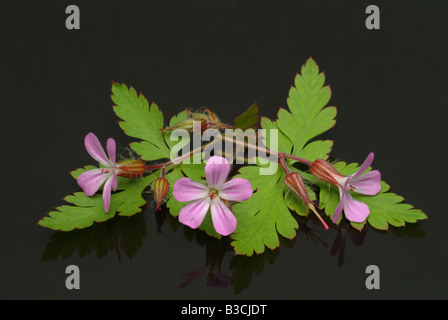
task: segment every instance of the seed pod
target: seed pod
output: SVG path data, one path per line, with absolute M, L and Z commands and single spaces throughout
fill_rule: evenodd
M 129 178 L 136 178 L 140 177 L 146 172 L 145 163 L 144 161 L 136 159 L 128 159 L 130 160 L 125 160 L 117 163 L 116 166 L 116 172 L 117 176 L 121 176 Z
M 341 179 L 344 179 L 344 176 L 339 173 L 330 163 L 322 159 L 316 159 L 313 163 L 310 168 L 310 173 L 318 178 L 322 180 L 330 183 L 336 186 L 340 184 Z
M 160 206 L 163 200 L 169 191 L 170 185 L 167 179 L 163 177 L 160 177 L 155 180 L 153 188 L 154 192 L 154 196 L 156 203 L 156 211 L 160 211 L 161 210 Z
M 302 179 L 299 173 L 295 172 L 290 172 L 292 173 L 287 174 L 284 180 L 285 185 L 291 190 L 306 204 L 312 203 Z
M 306 204 L 307 210 L 311 209 L 316 216 L 321 222 L 325 229 L 328 229 L 328 226 L 322 218 L 317 212 L 314 204 L 309 197 L 308 193 L 301 177 L 299 173 L 295 172 L 292 172 L 287 174 L 284 180 L 285 185 L 291 190 Z

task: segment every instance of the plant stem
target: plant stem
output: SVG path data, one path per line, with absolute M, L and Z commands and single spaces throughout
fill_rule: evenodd
M 205 147 L 213 145 L 221 141 L 223 139 L 216 139 L 211 142 L 193 150 L 174 159 L 161 164 L 146 166 L 145 167 L 146 170 L 162 169 L 162 174 L 164 174 L 167 167 L 167 166 L 181 162 L 186 159 L 203 150 Z
M 279 161 L 281 166 L 287 175 L 291 172 L 290 171 L 286 164 L 284 156 L 281 153 L 279 156 Z
M 280 164 L 285 172 L 288 174 L 290 172 L 288 168 L 286 163 L 285 158 L 287 158 L 301 162 L 311 166 L 313 162 L 303 158 L 284 153 L 280 153 L 269 149 L 252 144 L 228 138 L 224 135 L 216 139 L 209 143 L 204 145 L 174 159 L 161 164 L 153 165 L 149 166 L 145 166 L 145 170 L 149 170 L 162 169 L 162 177 L 169 165 L 173 164 L 178 163 L 188 158 L 201 151 L 206 147 L 211 146 L 220 142 L 225 141 L 248 148 L 254 149 L 258 151 L 262 152 L 266 154 L 270 154 L 278 157 Z
M 310 166 L 314 163 L 313 162 L 306 159 L 291 155 L 284 153 L 282 153 L 282 157 L 283 156 L 290 159 L 296 160 L 300 162 L 304 163 Z
M 244 142 L 239 141 L 237 140 L 235 141 L 224 136 L 223 140 L 227 141 L 249 148 L 254 149 L 258 151 L 263 151 L 261 152 L 267 153 L 278 156 L 280 161 L 281 157 L 292 159 L 306 164 L 310 166 L 314 163 L 313 162 L 309 160 L 292 155 L 284 153 L 281 153 L 255 145 Z

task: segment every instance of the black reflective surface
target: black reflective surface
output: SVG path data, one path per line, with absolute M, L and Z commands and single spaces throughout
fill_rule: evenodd
M 443 204 L 446 187 L 446 138 L 447 28 L 444 15 L 448 6 L 442 1 L 412 1 L 376 2 L 381 11 L 381 29 L 369 31 L 364 26 L 366 1 L 287 1 L 277 4 L 267 1 L 228 2 L 182 1 L 77 1 L 81 14 L 81 30 L 67 30 L 65 8 L 71 3 L 62 1 L 1 1 L 0 6 L 0 51 L 2 171 L 0 202 L 0 298 L 7 299 L 442 299 L 448 298 L 446 210 Z M 319 224 L 297 217 L 300 227 L 297 237 L 291 240 L 281 239 L 280 247 L 252 257 L 234 256 L 229 239 L 216 240 L 182 226 L 166 212 L 155 212 L 151 202 L 134 217 L 118 217 L 90 228 L 64 233 L 41 228 L 37 223 L 47 212 L 64 203 L 63 198 L 79 189 L 68 171 L 93 163 L 83 146 L 84 135 L 92 130 L 102 142 L 113 136 L 120 154 L 129 154 L 128 144 L 134 140 L 123 133 L 112 110 L 110 92 L 112 80 L 132 85 L 150 101 L 157 103 L 166 119 L 186 108 L 210 108 L 228 123 L 257 101 L 261 115 L 274 119 L 279 107 L 287 107 L 286 100 L 295 75 L 310 56 L 316 60 L 332 89 L 331 105 L 338 107 L 337 125 L 320 137 L 335 140 L 332 156 L 350 162 L 361 162 L 370 151 L 375 152 L 374 166 L 397 194 L 429 216 L 429 220 L 383 232 L 369 228 L 360 233 L 345 225 L 325 231 Z M 73 263 L 81 269 L 81 290 L 67 290 L 65 268 Z M 377 265 L 381 272 L 379 290 L 366 290 L 367 265 Z

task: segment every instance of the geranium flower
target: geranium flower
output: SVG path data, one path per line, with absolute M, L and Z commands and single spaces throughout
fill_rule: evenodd
M 226 206 L 225 201 L 243 201 L 249 199 L 252 194 L 252 186 L 248 180 L 241 178 L 235 178 L 226 182 L 230 169 L 230 165 L 225 158 L 218 156 L 211 156 L 205 167 L 205 172 L 207 185 L 194 181 L 189 178 L 182 178 L 176 181 L 174 185 L 173 192 L 174 198 L 181 202 L 192 201 L 182 208 L 179 214 L 179 221 L 184 224 L 194 229 L 200 226 L 209 208 L 215 230 L 220 234 L 224 236 L 231 234 L 236 228 L 236 219 L 230 209 Z
M 91 196 L 95 194 L 104 183 L 103 194 L 103 203 L 105 212 L 109 211 L 111 192 L 112 188 L 115 192 L 117 188 L 116 157 L 116 144 L 114 138 L 109 138 L 107 141 L 107 145 L 108 157 L 106 154 L 97 137 L 93 133 L 89 133 L 85 138 L 85 147 L 90 156 L 99 162 L 104 168 L 93 169 L 85 172 L 80 175 L 77 180 L 78 184 L 87 196 Z
M 337 222 L 343 209 L 347 219 L 354 222 L 363 222 L 370 213 L 369 207 L 364 203 L 354 199 L 349 191 L 352 191 L 367 195 L 375 195 L 381 190 L 381 175 L 378 170 L 374 170 L 364 173 L 372 163 L 374 158 L 374 154 L 370 153 L 356 173 L 346 176 L 340 174 L 331 164 L 324 160 L 318 159 L 312 164 L 310 171 L 313 175 L 338 187 L 340 196 L 340 201 L 333 215 L 332 222 Z

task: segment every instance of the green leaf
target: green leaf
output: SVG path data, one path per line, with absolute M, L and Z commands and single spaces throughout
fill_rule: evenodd
M 265 265 L 265 261 L 271 264 L 273 264 L 279 255 L 279 249 L 271 251 L 266 251 L 262 254 L 256 255 L 249 257 L 239 255 L 235 255 L 232 259 L 230 263 L 230 268 L 233 269 L 231 279 L 231 283 L 234 288 L 234 292 L 238 294 L 248 287 L 254 275 L 256 276 L 260 274 L 263 270 Z
M 363 202 L 369 206 L 370 213 L 365 222 L 361 223 L 350 222 L 353 227 L 361 231 L 367 222 L 374 228 L 381 230 L 388 230 L 389 226 L 400 227 L 404 226 L 408 223 L 414 223 L 428 217 L 421 210 L 417 209 L 410 205 L 403 202 L 404 198 L 394 193 L 389 192 L 390 186 L 385 182 L 381 180 L 381 190 L 377 195 L 373 196 L 364 195 L 352 192 L 352 196 L 357 200 Z M 316 181 L 320 186 L 320 207 L 325 209 L 327 215 L 332 216 L 340 200 L 339 192 L 337 188 L 325 182 L 320 182 Z M 333 165 L 342 175 L 349 175 L 355 173 L 359 168 L 356 163 L 348 164 L 342 162 L 338 162 Z M 338 222 L 339 223 L 344 215 L 341 215 Z
M 118 177 L 118 186 L 117 191 L 112 193 L 109 212 L 105 213 L 103 205 L 102 191 L 90 197 L 86 196 L 83 192 L 77 192 L 64 198 L 70 205 L 63 205 L 48 213 L 48 216 L 41 219 L 37 224 L 55 230 L 67 231 L 89 227 L 95 222 L 101 222 L 113 218 L 117 213 L 121 216 L 131 216 L 141 211 L 141 208 L 146 204 L 146 200 L 142 196 L 143 191 L 157 176 L 153 174 L 140 179 L 131 179 Z M 76 170 L 72 172 L 73 177 L 77 178 L 83 171 L 89 170 L 96 167 L 89 166 L 85 168 Z
M 284 185 L 283 181 L 285 174 L 279 170 L 273 175 L 259 175 L 259 166 L 247 166 L 240 169 L 240 174 L 236 177 L 245 178 L 251 182 L 254 192 L 251 198 L 245 201 L 234 204 L 232 210 L 237 220 L 237 227 L 235 231 L 232 235 L 233 242 L 230 244 L 234 247 L 236 254 L 251 256 L 254 252 L 258 254 L 263 253 L 266 246 L 271 249 L 276 249 L 279 245 L 279 234 L 288 239 L 293 239 L 299 226 L 296 219 L 292 215 L 290 210 L 294 210 L 297 214 L 305 216 L 308 214 L 308 210 L 301 200 L 297 197 Z M 308 189 L 311 198 L 315 199 L 314 193 Z
M 170 119 L 169 126 L 172 127 L 179 123 L 188 118 L 188 115 L 186 111 L 183 111 L 174 116 Z M 169 148 L 172 149 L 174 145 L 175 145 L 179 142 L 177 141 L 171 141 L 170 138 L 171 133 L 172 132 L 168 131 L 164 133 L 164 138 Z
M 283 109 L 279 109 L 277 122 L 278 128 L 291 140 L 293 147 L 292 154 L 312 161 L 318 158 L 326 159 L 331 149 L 333 142 L 328 140 L 324 141 L 316 141 L 309 143 L 311 139 L 328 130 L 335 125 L 336 107 L 325 107 L 331 98 L 331 91 L 329 86 L 324 86 L 325 81 L 325 77 L 323 73 L 319 73 L 319 68 L 313 59 L 310 58 L 302 68 L 301 73 L 296 76 L 295 81 L 295 87 L 291 87 L 287 101 L 289 111 Z M 278 150 L 281 152 L 285 152 L 289 153 L 289 151 Z
M 153 102 L 150 107 L 147 100 L 142 94 L 138 95 L 133 87 L 128 88 L 125 84 L 113 83 L 112 88 L 112 99 L 115 104 L 114 111 L 118 117 L 122 119 L 119 123 L 120 126 L 127 135 L 136 138 L 141 139 L 144 141 L 131 143 L 131 148 L 139 154 L 142 159 L 151 161 L 166 158 L 170 158 L 170 151 L 165 142 L 164 136 L 161 130 L 164 126 L 164 118 L 162 113 L 159 109 L 157 105 Z
M 292 216 L 291 209 L 301 216 L 308 216 L 308 210 L 301 200 L 288 189 L 283 182 L 285 175 L 280 166 L 274 175 L 260 175 L 259 170 L 261 166 L 241 168 L 238 176 L 249 180 L 255 192 L 249 200 L 233 205 L 233 211 L 238 220 L 237 229 L 231 237 L 235 240 L 231 243 L 237 254 L 250 255 L 264 252 L 265 248 L 276 249 L 279 245 L 279 235 L 289 239 L 295 238 L 298 227 L 297 220 Z M 272 143 L 276 141 L 270 136 L 270 129 L 277 129 L 278 141 L 278 152 L 292 154 L 312 161 L 318 158 L 327 158 L 332 146 L 333 141 L 309 141 L 329 129 L 335 124 L 336 108 L 326 106 L 331 96 L 331 92 L 328 86 L 324 86 L 325 78 L 314 61 L 310 58 L 301 69 L 301 75 L 297 75 L 295 79 L 295 87 L 291 88 L 287 102 L 290 110 L 280 109 L 278 113 L 278 119 L 274 122 L 262 116 L 260 123 L 262 128 L 266 130 L 266 136 L 262 137 L 266 146 L 272 149 Z M 305 178 L 309 177 L 290 165 L 291 171 L 297 171 Z M 312 200 L 316 199 L 314 192 L 308 188 L 309 195 Z M 287 163 L 291 165 L 294 161 L 288 159 Z
M 256 189 L 251 198 L 243 202 L 238 203 L 233 206 L 232 210 L 237 220 L 237 227 L 234 234 L 232 234 L 232 246 L 234 247 L 236 254 L 251 256 L 254 252 L 258 254 L 264 252 L 266 246 L 272 250 L 279 246 L 279 238 L 278 233 L 285 237 L 290 239 L 295 237 L 298 226 L 297 222 L 292 216 L 284 200 L 284 189 L 281 184 L 281 175 L 277 174 L 268 176 L 268 175 L 263 176 L 259 175 L 257 167 L 245 167 L 240 170 L 242 174 L 238 177 L 248 179 Z
M 94 252 L 99 259 L 105 257 L 108 253 L 118 251 L 118 244 L 125 254 L 131 259 L 142 245 L 147 231 L 144 214 L 140 213 L 129 217 L 116 216 L 104 223 L 97 223 L 88 228 L 77 229 L 67 232 L 60 231 L 53 234 L 42 255 L 41 261 L 46 261 L 55 260 L 59 257 L 63 259 L 67 258 L 78 252 L 79 257 L 83 258 Z M 121 240 L 118 243 L 117 239 Z
M 258 114 L 258 107 L 256 103 L 255 103 L 250 107 L 249 107 L 247 111 L 246 111 L 235 119 L 235 128 L 239 128 L 240 129 L 245 130 L 249 128 L 255 128 L 257 124 L 259 119 Z

